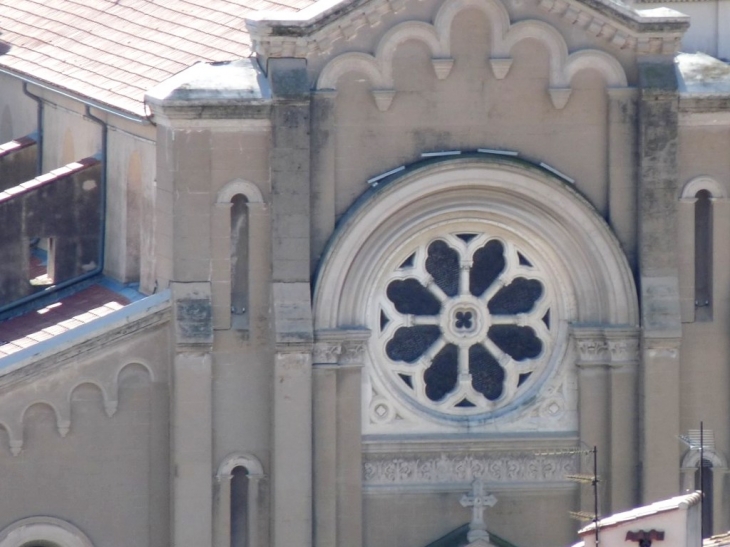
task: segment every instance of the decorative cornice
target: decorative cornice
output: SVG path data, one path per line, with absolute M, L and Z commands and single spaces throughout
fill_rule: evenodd
M 331 90 L 336 89 L 339 78 L 346 73 L 354 71 L 365 75 L 370 81 L 375 102 L 381 111 L 387 111 L 395 95 L 393 69 L 393 58 L 399 45 L 408 41 L 421 41 L 431 52 L 434 71 L 438 79 L 446 79 L 450 73 L 454 61 L 451 54 L 451 31 L 454 18 L 462 11 L 468 9 L 478 9 L 485 14 L 491 26 L 491 52 L 490 63 L 494 76 L 500 80 L 506 78 L 512 63 L 511 54 L 512 48 L 523 40 L 532 39 L 542 42 L 549 55 L 550 68 L 548 90 L 554 106 L 559 109 L 565 107 L 571 95 L 570 84 L 574 75 L 586 67 L 602 72 L 609 88 L 624 88 L 628 85 L 624 69 L 616 59 L 603 51 L 587 49 L 569 54 L 565 39 L 554 27 L 542 21 L 526 20 L 511 25 L 508 12 L 498 0 L 447 0 L 441 7 L 435 17 L 433 25 L 419 21 L 408 21 L 398 24 L 386 32 L 379 42 L 374 55 L 358 52 L 349 52 L 333 58 L 321 71 L 316 84 L 316 90 Z
M 658 54 L 671 55 L 679 52 L 683 34 L 689 26 L 689 18 L 679 12 L 664 8 L 660 10 L 623 10 L 620 17 L 611 17 L 606 15 L 605 5 L 601 2 L 587 2 L 575 0 L 539 0 L 539 6 L 546 11 L 559 16 L 568 22 L 583 29 L 589 34 L 603 39 L 611 46 L 618 49 L 633 51 L 641 55 L 653 55 Z
M 500 452 L 490 451 L 466 454 L 460 453 L 444 453 L 429 455 L 400 455 L 364 454 L 363 469 L 363 483 L 366 488 L 456 489 L 466 487 L 477 479 L 483 480 L 487 486 L 500 485 L 507 486 L 522 483 L 554 483 L 567 482 L 566 476 L 578 471 L 578 457 L 573 454 L 559 453 L 548 455 L 538 455 L 533 452 Z
M 367 342 L 370 336 L 370 330 L 365 328 L 358 328 L 354 329 L 341 329 L 323 330 L 315 332 L 315 341 L 313 351 L 313 364 L 320 365 L 361 366 L 364 359 Z
M 406 0 L 321 0 L 308 8 L 297 13 L 277 13 L 259 12 L 246 20 L 254 51 L 263 57 L 305 57 L 328 54 L 336 42 L 352 40 L 362 28 L 372 28 L 378 26 L 386 15 L 402 11 L 406 4 Z M 590 34 L 606 39 L 609 45 L 619 49 L 632 49 L 641 54 L 672 53 L 678 51 L 681 36 L 689 26 L 689 17 L 671 9 L 637 10 L 602 0 L 540 0 L 540 7 L 581 27 Z

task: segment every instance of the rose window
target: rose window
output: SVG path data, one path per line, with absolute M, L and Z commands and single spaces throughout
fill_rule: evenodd
M 542 375 L 547 355 L 552 346 L 551 323 L 551 296 L 544 272 L 513 242 L 485 234 L 456 233 L 438 237 L 416 248 L 385 277 L 379 302 L 377 351 L 380 356 L 379 370 L 398 391 L 419 406 L 453 415 L 476 415 L 502 408 L 529 391 Z

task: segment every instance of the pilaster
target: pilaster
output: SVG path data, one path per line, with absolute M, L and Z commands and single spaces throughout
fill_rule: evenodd
M 211 286 L 206 282 L 192 283 L 172 283 L 175 342 L 175 352 L 173 370 L 172 433 L 173 493 L 173 519 L 172 544 L 176 547 L 198 547 L 212 545 L 212 533 L 212 357 L 211 353 L 213 340 Z
M 632 268 L 636 266 L 636 232 L 637 228 L 636 203 L 636 136 L 635 125 L 638 97 L 638 90 L 634 88 L 608 88 L 608 163 L 609 175 L 608 216 L 610 224 L 617 236 Z
M 638 392 L 637 375 L 639 356 L 639 331 L 634 328 L 613 327 L 601 328 L 574 326 L 572 334 L 575 341 L 578 356 L 576 363 L 579 369 L 580 440 L 590 447 L 598 446 L 599 475 L 605 479 L 600 509 L 603 515 L 633 507 L 636 501 L 637 461 L 638 444 L 636 422 Z M 586 510 L 592 504 L 592 499 L 583 504 Z
M 314 374 L 316 379 L 314 407 L 315 411 L 314 436 L 315 516 L 315 546 L 320 547 L 332 547 L 345 544 L 355 547 L 362 545 L 362 492 L 361 395 L 362 385 L 361 370 L 364 363 L 366 343 L 371 331 L 365 329 L 322 331 L 316 333 Z
M 679 349 L 681 334 L 680 303 L 676 239 L 678 216 L 677 210 L 679 190 L 677 159 L 678 127 L 678 96 L 676 75 L 672 58 L 644 58 L 639 60 L 641 93 L 639 107 L 639 157 L 640 173 L 639 196 L 639 260 L 642 331 L 641 426 L 640 460 L 642 467 L 642 503 L 648 503 L 676 495 L 679 488 L 679 447 L 676 439 L 679 432 Z

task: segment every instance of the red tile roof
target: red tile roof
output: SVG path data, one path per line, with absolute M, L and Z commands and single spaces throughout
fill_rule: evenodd
M 0 0 L 0 51 L 8 49 L 0 58 L 0 66 L 22 76 L 29 76 L 75 94 L 139 115 L 144 115 L 143 97 L 146 91 L 198 61 L 224 61 L 247 57 L 250 53 L 250 39 L 243 19 L 258 11 L 298 11 L 312 4 L 314 0 L 52 0 Z
M 94 285 L 65 298 L 40 310 L 32 311 L 15 318 L 0 323 L 0 358 L 58 335 L 71 329 L 95 320 L 123 307 L 130 303 L 129 299 L 100 285 Z

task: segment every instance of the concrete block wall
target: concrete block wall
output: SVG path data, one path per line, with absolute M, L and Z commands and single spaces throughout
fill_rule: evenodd
M 22 137 L 0 145 L 0 191 L 8 189 L 30 180 L 38 174 L 37 169 L 38 165 L 37 161 L 38 147 L 36 140 L 31 137 Z

